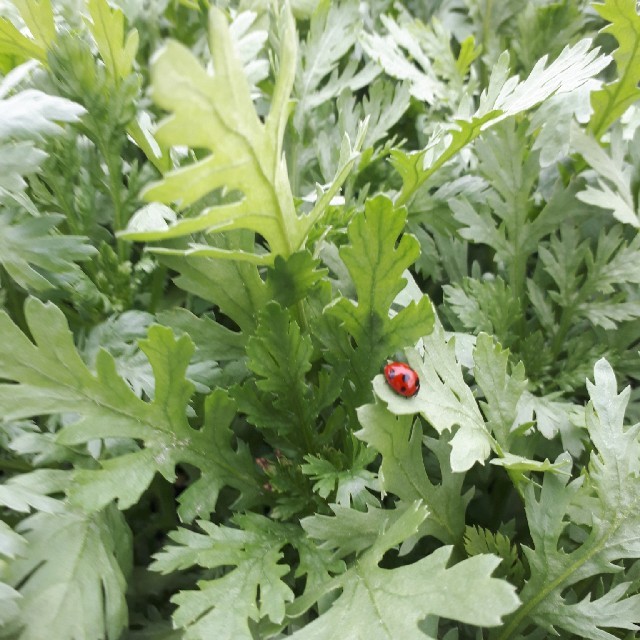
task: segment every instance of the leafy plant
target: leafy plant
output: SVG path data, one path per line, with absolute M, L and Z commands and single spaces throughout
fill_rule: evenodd
M 141 7 L 123 0 L 14 0 L 0 5 L 0 469 L 0 637 L 21 640 L 265 639 L 395 638 L 632 638 L 640 626 L 640 427 L 638 344 L 640 340 L 638 33 L 640 16 L 633 0 L 543 2 L 460 0 L 449 2 L 200 2 L 164 0 Z M 420 388 L 411 398 L 396 393 L 381 371 L 391 360 L 405 361 L 419 376 Z

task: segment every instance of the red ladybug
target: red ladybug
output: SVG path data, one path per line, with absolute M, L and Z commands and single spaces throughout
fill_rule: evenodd
M 385 378 L 388 384 L 399 394 L 406 397 L 413 397 L 419 391 L 420 385 L 419 377 L 416 372 L 405 363 L 399 362 L 391 362 L 385 366 L 384 371 Z

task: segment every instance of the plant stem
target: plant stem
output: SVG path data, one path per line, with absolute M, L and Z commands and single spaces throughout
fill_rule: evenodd
M 28 463 L 24 461 L 16 459 L 0 459 L 0 472 L 4 472 L 8 471 L 11 472 L 26 473 L 32 471 L 34 468 Z

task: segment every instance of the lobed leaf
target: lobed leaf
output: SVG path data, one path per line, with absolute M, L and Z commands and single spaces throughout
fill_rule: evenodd
M 194 347 L 186 335 L 176 340 L 169 328 L 151 326 L 148 339 L 140 343 L 149 360 L 154 374 L 155 385 L 153 402 L 147 402 L 137 397 L 116 371 L 113 356 L 102 350 L 96 360 L 96 375 L 88 369 L 77 352 L 62 312 L 56 307 L 31 299 L 25 305 L 26 319 L 35 345 L 2 313 L 0 327 L 8 342 L 0 357 L 4 378 L 15 382 L 0 385 L 0 408 L 6 417 L 26 417 L 54 413 L 70 412 L 78 416 L 77 421 L 67 425 L 58 433 L 57 442 L 69 445 L 86 443 L 98 438 L 134 438 L 144 442 L 144 448 L 102 461 L 100 470 L 78 469 L 69 491 L 72 501 L 90 510 L 100 509 L 116 498 L 123 509 L 135 504 L 158 471 L 168 479 L 173 480 L 175 466 L 180 460 L 201 468 L 207 495 L 204 505 L 213 509 L 219 488 L 227 482 L 251 493 L 255 490 L 252 478 L 253 466 L 247 452 L 239 448 L 236 453 L 231 446 L 232 435 L 228 427 L 235 414 L 234 405 L 222 391 L 210 397 L 209 410 L 220 418 L 219 424 L 212 415 L 201 430 L 192 429 L 187 420 L 186 407 L 194 386 L 183 377 Z
M 213 7 L 209 13 L 210 43 L 215 71 L 211 77 L 191 52 L 178 42 L 170 41 L 153 61 L 152 80 L 156 103 L 173 113 L 161 125 L 156 134 L 160 143 L 167 146 L 187 144 L 209 150 L 210 154 L 194 164 L 171 172 L 160 182 L 149 187 L 144 194 L 147 200 L 187 207 L 215 189 L 223 188 L 242 193 L 240 200 L 207 208 L 197 217 L 180 220 L 153 230 L 136 231 L 136 216 L 122 236 L 130 240 L 155 240 L 185 236 L 201 231 L 213 232 L 234 229 L 249 229 L 261 234 L 268 242 L 272 253 L 287 255 L 299 247 L 303 239 L 301 222 L 295 211 L 282 153 L 283 124 L 288 112 L 287 101 L 293 81 L 296 47 L 294 24 L 289 13 L 283 25 L 285 32 L 281 34 L 280 69 L 273 96 L 271 110 L 264 124 L 258 118 L 241 64 L 235 54 L 227 23 L 221 11 Z
M 91 638 L 118 638 L 127 624 L 128 615 L 125 597 L 127 575 L 131 567 L 131 534 L 122 516 L 114 509 L 88 515 L 69 510 L 57 514 L 37 513 L 21 522 L 19 529 L 29 545 L 29 554 L 12 562 L 10 566 L 10 581 L 20 592 L 19 640 L 39 640 L 45 637 L 54 637 L 60 640 L 73 640 L 78 637 Z
M 281 549 L 287 542 L 285 527 L 277 525 L 261 516 L 253 514 L 239 517 L 238 524 L 243 524 L 243 530 L 220 526 L 204 521 L 198 523 L 206 534 L 180 529 L 169 535 L 179 546 L 168 546 L 156 556 L 151 568 L 157 571 L 167 572 L 197 564 L 209 568 L 233 566 L 232 570 L 215 580 L 199 581 L 199 591 L 183 591 L 171 599 L 179 606 L 174 615 L 174 623 L 185 630 L 184 637 L 193 640 L 215 637 L 227 640 L 253 639 L 249 621 L 267 617 L 276 622 L 281 622 L 285 614 L 285 604 L 293 599 L 293 593 L 281 579 L 290 569 L 281 562 L 283 555 Z
M 567 476 L 546 475 L 538 496 L 532 483 L 525 492 L 525 504 L 534 548 L 524 548 L 531 568 L 531 576 L 520 595 L 523 605 L 508 622 L 497 637 L 505 640 L 526 623 L 532 622 L 552 632 L 558 627 L 597 640 L 615 637 L 600 627 L 637 630 L 637 596 L 624 597 L 628 588 L 622 583 L 600 598 L 586 598 L 577 604 L 570 588 L 583 580 L 602 574 L 617 573 L 623 570 L 618 561 L 628 558 L 637 558 L 640 553 L 640 437 L 640 424 L 626 428 L 622 425 L 630 388 L 617 395 L 615 375 L 606 360 L 602 359 L 594 366 L 594 383 L 586 382 L 591 400 L 586 413 L 587 427 L 596 449 L 591 456 L 588 472 L 583 477 L 567 484 Z M 589 529 L 567 550 L 559 543 L 567 526 L 566 513 L 572 512 L 577 517 L 578 509 L 586 510 L 579 517 Z M 571 458 L 565 453 L 561 458 L 568 467 Z M 615 612 L 619 615 L 595 615 L 600 611 Z
M 492 71 L 488 86 L 482 93 L 479 107 L 469 119 L 458 118 L 448 131 L 440 130 L 433 135 L 424 150 L 409 154 L 396 150 L 392 155 L 392 162 L 403 178 L 403 186 L 396 200 L 397 204 L 405 204 L 428 178 L 465 146 L 481 135 L 483 131 L 509 117 L 528 110 L 554 95 L 575 91 L 585 85 L 593 87 L 593 77 L 609 63 L 609 57 L 598 54 L 598 49 L 590 50 L 591 40 L 585 38 L 574 45 L 566 46 L 557 59 L 547 66 L 547 56 L 538 61 L 527 78 L 521 82 L 517 76 L 508 77 L 509 54 L 503 53 Z
M 394 569 L 382 569 L 378 565 L 382 550 L 392 542 L 397 543 L 417 530 L 427 511 L 418 504 L 407 510 L 381 537 L 378 548 L 374 548 L 362 555 L 352 568 L 335 579 L 335 588 L 341 588 L 341 593 L 327 611 L 291 636 L 296 640 L 322 640 L 332 638 L 338 628 L 342 636 L 351 640 L 393 640 L 398 637 L 415 638 L 434 638 L 419 630 L 418 623 L 428 616 L 439 616 L 481 626 L 500 625 L 501 617 L 513 610 L 518 603 L 514 588 L 504 581 L 489 577 L 499 562 L 493 555 L 479 555 L 447 568 L 452 548 L 444 546 L 418 562 Z
M 412 301 L 390 318 L 390 307 L 406 283 L 403 276 L 405 269 L 415 261 L 419 254 L 419 244 L 413 236 L 405 234 L 397 241 L 404 228 L 406 216 L 405 209 L 396 209 L 387 197 L 381 195 L 366 202 L 364 212 L 356 215 L 350 224 L 348 230 L 350 244 L 340 249 L 340 255 L 348 269 L 356 289 L 357 301 L 342 297 L 326 309 L 327 313 L 340 322 L 344 328 L 354 339 L 357 345 L 357 357 L 356 364 L 360 378 L 369 377 L 395 350 L 414 344 L 421 337 L 431 331 L 433 324 L 433 309 L 427 296 L 421 296 L 418 302 Z
M 382 403 L 364 405 L 358 409 L 358 418 L 363 428 L 354 434 L 381 453 L 382 459 L 379 474 L 382 491 L 394 493 L 406 504 L 421 500 L 430 511 L 421 529 L 422 534 L 433 535 L 445 543 L 455 543 L 461 538 L 464 527 L 464 515 L 466 507 L 471 497 L 471 493 L 462 494 L 463 474 L 451 472 L 448 458 L 452 453 L 451 448 L 442 443 L 438 444 L 429 438 L 428 443 L 438 454 L 442 476 L 441 484 L 433 483 L 426 472 L 423 456 L 423 442 L 426 443 L 420 423 L 409 416 L 392 414 L 392 409 L 385 409 Z
M 79 271 L 78 262 L 86 261 L 97 253 L 96 248 L 85 242 L 87 238 L 80 236 L 55 234 L 54 230 L 64 220 L 63 216 L 54 214 L 33 218 L 22 218 L 3 211 L 0 215 L 0 261 L 9 274 L 17 284 L 28 291 L 40 292 L 56 288 L 66 277 Z
M 442 326 L 437 322 L 433 332 L 423 339 L 424 353 L 423 359 L 414 351 L 407 351 L 407 358 L 410 365 L 418 374 L 421 382 L 420 391 L 413 397 L 408 399 L 397 395 L 387 384 L 381 374 L 375 377 L 373 384 L 376 395 L 386 403 L 391 412 L 401 416 L 420 413 L 440 434 L 458 425 L 459 427 L 450 443 L 451 449 L 450 464 L 453 472 L 463 472 L 471 468 L 475 462 L 483 463 L 490 454 L 492 439 L 472 392 L 464 380 L 461 368 L 455 354 L 455 339 L 446 340 Z
M 627 109 L 631 105 L 640 99 L 640 90 L 637 86 L 640 82 L 640 16 L 638 12 L 637 3 L 633 0 L 606 0 L 601 3 L 595 3 L 594 7 L 602 17 L 610 23 L 601 31 L 613 35 L 620 46 L 612 53 L 617 67 L 618 78 L 601 89 L 592 93 L 591 98 L 593 113 L 588 128 L 592 132 L 596 139 L 600 139 L 607 130 Z

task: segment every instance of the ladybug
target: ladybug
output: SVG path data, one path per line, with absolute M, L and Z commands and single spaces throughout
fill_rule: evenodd
M 388 384 L 399 394 L 406 397 L 413 397 L 419 391 L 420 385 L 419 376 L 408 364 L 400 362 L 391 362 L 385 366 L 384 371 L 385 378 Z

